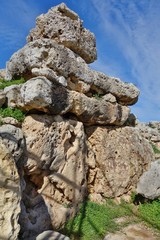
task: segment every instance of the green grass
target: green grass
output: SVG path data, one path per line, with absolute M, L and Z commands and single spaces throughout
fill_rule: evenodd
M 22 78 L 15 80 L 7 81 L 4 79 L 0 79 L 0 89 L 4 89 L 6 87 L 13 85 L 17 85 L 21 84 L 25 82 L 24 78 Z
M 155 144 L 151 143 L 153 150 L 155 154 L 160 154 L 160 150 Z
M 75 218 L 71 220 L 67 223 L 62 231 L 62 233 L 68 236 L 73 240 L 102 240 L 108 232 L 114 232 L 121 229 L 126 226 L 130 224 L 143 222 L 147 224 L 151 227 L 155 229 L 155 231 L 160 230 L 160 200 L 156 200 L 148 203 L 141 204 L 135 207 L 131 201 L 131 203 L 127 203 L 123 201 L 119 204 L 115 204 L 112 200 L 107 200 L 107 202 L 101 205 L 93 202 L 89 201 L 84 202 L 81 207 L 79 212 Z M 115 220 L 121 217 L 125 217 L 125 221 L 121 223 L 117 223 Z M 135 211 L 136 208 L 136 213 Z
M 24 120 L 25 116 L 25 114 L 19 109 L 15 109 L 17 108 L 13 109 L 8 107 L 6 108 L 0 108 L 0 115 L 2 118 L 7 117 L 12 117 L 21 122 Z
M 156 200 L 151 203 L 146 203 L 139 205 L 138 211 L 139 209 L 139 215 L 144 221 L 148 223 L 153 227 L 159 230 L 160 230 L 160 200 Z
M 68 222 L 65 227 L 63 232 L 67 235 L 72 239 L 91 240 L 98 240 L 103 239 L 107 232 L 113 232 L 117 230 L 118 230 L 119 226 L 118 225 L 114 220 L 116 218 L 124 216 L 130 216 L 131 214 L 131 208 L 128 204 L 128 207 L 124 202 L 119 205 L 115 204 L 112 200 L 106 202 L 106 204 L 102 204 L 102 205 L 88 201 L 85 202 L 81 207 L 80 211 L 76 217 Z

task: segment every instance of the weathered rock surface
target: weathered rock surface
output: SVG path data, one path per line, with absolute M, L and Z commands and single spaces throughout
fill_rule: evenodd
M 160 126 L 159 122 L 152 122 L 148 123 L 138 123 L 136 126 L 136 127 L 139 131 L 140 133 L 141 131 L 142 136 L 147 139 L 153 143 L 154 143 L 160 146 L 160 129 L 159 124 Z
M 155 122 L 143 123 L 138 122 L 136 125 L 136 127 L 142 136 L 148 140 L 154 149 L 156 148 L 157 150 L 154 151 L 155 157 L 157 159 L 159 159 L 160 157 L 160 124 L 159 122 Z
M 70 238 L 64 235 L 59 233 L 60 232 L 50 231 L 46 231 L 37 236 L 36 240 L 70 240 Z
M 0 126 L 0 139 L 3 140 L 3 144 L 7 147 L 14 158 L 15 162 L 19 162 L 18 161 L 22 156 L 25 150 L 25 142 L 22 131 L 21 129 L 9 124 L 5 124 L 5 125 Z
M 36 20 L 36 28 L 31 30 L 30 34 L 27 38 L 28 42 L 33 41 L 37 39 L 47 38 L 48 39 L 53 39 L 60 44 L 64 45 L 65 47 L 69 48 L 74 52 L 80 56 L 88 63 L 95 61 L 97 56 L 96 51 L 96 42 L 94 34 L 89 31 L 82 26 L 82 22 L 77 14 L 69 9 L 64 3 L 61 4 L 51 9 L 45 14 L 41 14 Z
M 139 91 L 133 84 L 125 83 L 120 80 L 115 78 L 109 77 L 99 72 L 90 69 L 82 58 L 76 55 L 69 49 L 59 44 L 53 40 L 47 39 L 40 39 L 29 43 L 13 55 L 10 60 L 7 64 L 6 77 L 8 80 L 13 78 L 16 74 L 17 75 L 23 76 L 28 79 L 34 76 L 32 69 L 39 68 L 42 70 L 42 68 L 49 68 L 55 72 L 59 77 L 63 76 L 67 81 L 69 90 L 75 90 L 75 84 L 83 87 L 76 88 L 76 90 L 83 91 L 84 86 L 83 86 L 82 82 L 91 86 L 87 88 L 85 86 L 86 95 L 87 93 L 97 92 L 101 94 L 110 93 L 114 95 L 119 103 L 123 105 L 130 105 L 135 103 L 138 99 Z M 57 81 L 57 79 L 54 80 Z
M 20 123 L 18 122 L 19 121 L 12 117 L 6 117 L 4 118 L 0 118 L 0 121 L 4 124 L 8 124 L 13 125 L 17 127 L 20 127 Z
M 5 78 L 6 70 L 4 69 L 0 69 L 0 79 L 4 79 Z
M 136 186 L 138 180 L 144 171 L 149 167 L 150 163 L 154 158 L 153 150 L 147 140 L 141 137 L 141 135 L 135 129 L 130 127 L 114 128 L 101 127 L 95 126 L 86 128 L 87 139 L 89 148 L 88 155 L 89 172 L 88 176 L 88 188 L 90 193 L 93 200 L 102 200 L 103 197 L 114 197 L 122 195 L 132 189 L 131 188 Z
M 151 163 L 151 165 L 148 171 L 144 172 L 142 176 L 141 176 L 139 181 L 137 185 L 137 193 L 138 193 L 144 196 L 145 198 L 152 199 L 152 200 L 159 197 L 160 195 L 160 160 L 158 160 L 156 161 Z
M 26 174 L 30 176 L 30 181 L 34 183 L 38 192 L 43 198 L 48 209 L 52 224 L 56 228 L 58 228 L 64 224 L 67 218 L 74 214 L 77 211 L 79 204 L 84 198 L 86 194 L 86 177 L 85 158 L 86 154 L 85 137 L 82 123 L 72 120 L 65 120 L 59 116 L 54 117 L 45 115 L 34 115 L 26 117 L 22 127 L 24 134 L 26 137 L 26 142 L 28 154 L 28 159 L 25 168 Z
M 73 91 L 72 90 L 69 94 L 71 99 L 72 105 L 70 112 L 75 114 L 78 118 L 81 121 L 85 124 L 92 125 L 96 124 L 105 125 L 118 125 L 120 126 L 124 124 L 128 118 L 130 111 L 130 109 L 126 106 L 122 106 L 116 103 L 112 103 L 108 101 L 105 100 L 105 98 L 99 99 L 99 100 L 95 98 L 90 98 L 83 94 Z
M 16 107 L 26 110 L 24 111 L 32 110 L 36 110 L 57 115 L 58 114 L 63 115 L 67 113 L 73 113 L 78 119 L 84 123 L 89 125 L 98 124 L 104 125 L 108 124 L 113 125 L 123 125 L 129 117 L 130 110 L 127 106 L 123 106 L 115 102 L 115 98 L 111 94 L 107 94 L 102 97 L 103 98 L 97 99 L 94 97 L 91 98 L 82 93 L 77 92 L 66 89 L 65 87 L 58 83 L 49 81 L 46 77 L 36 77 L 29 80 L 21 86 L 14 86 L 5 88 L 6 95 L 9 107 Z
M 6 98 L 6 97 L 5 93 L 1 90 L 0 91 L 0 107 L 2 107 L 5 102 Z
M 3 143 L 1 139 L 0 142 L 0 239 L 17 240 L 20 228 L 20 227 L 18 223 L 18 219 L 20 211 L 20 202 L 21 198 L 20 181 L 17 169 L 15 163 L 14 159 L 11 154 Z
M 67 87 L 67 80 L 62 76 L 58 76 L 52 69 L 45 67 L 47 68 L 33 68 L 32 70 L 32 74 L 38 77 L 39 76 L 43 76 L 52 81 L 54 81 L 61 84 L 65 87 Z

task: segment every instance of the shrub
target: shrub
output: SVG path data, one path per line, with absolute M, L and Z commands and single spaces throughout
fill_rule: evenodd
M 101 99 L 103 96 L 103 94 L 95 93 L 92 95 L 95 99 L 100 100 L 101 100 Z
M 3 117 L 12 117 L 21 122 L 24 120 L 25 116 L 25 114 L 19 109 L 13 109 L 8 107 L 6 108 L 0 108 L 0 116 Z

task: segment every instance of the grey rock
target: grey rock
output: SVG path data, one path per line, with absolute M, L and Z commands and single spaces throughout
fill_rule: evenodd
M 49 80 L 44 77 L 37 77 L 31 79 L 22 85 L 20 92 L 21 98 L 23 99 L 23 103 L 25 107 L 26 110 L 35 109 L 46 112 L 47 111 L 46 108 L 50 108 L 49 107 L 52 103 L 52 84 Z
M 52 69 L 48 68 L 33 68 L 32 70 L 32 74 L 38 77 L 39 76 L 43 76 L 52 81 L 55 81 L 61 84 L 66 87 L 67 85 L 67 80 L 62 76 L 57 76 L 56 71 L 55 73 Z
M 58 232 L 52 231 L 51 230 L 49 231 L 50 230 L 46 231 L 40 234 L 36 237 L 36 240 L 70 240 L 70 238 Z
M 95 71 L 90 69 L 82 58 L 76 55 L 69 49 L 61 45 L 58 45 L 55 41 L 47 39 L 40 39 L 29 43 L 13 55 L 8 63 L 7 62 L 6 77 L 8 79 L 12 79 L 16 75 L 24 76 L 25 78 L 33 76 L 32 69 L 35 68 L 49 68 L 53 70 L 59 76 L 63 76 L 67 80 L 69 89 L 73 91 L 72 86 L 79 83 L 79 81 L 90 85 L 89 91 L 91 90 L 96 92 L 102 94 L 110 93 L 116 97 L 117 102 L 123 105 L 131 105 L 135 103 L 138 99 L 139 91 L 133 84 L 125 83 L 118 79 L 106 76 L 107 75 Z M 72 82 L 74 84 L 68 84 Z
M 19 108 L 20 106 L 20 109 L 23 105 L 22 98 L 20 94 L 20 89 L 22 85 L 13 85 L 8 87 L 7 86 L 4 90 L 5 95 L 6 93 L 7 105 L 7 106 L 13 108 L 17 107 Z
M 4 144 L 13 156 L 15 161 L 18 162 L 18 161 L 22 156 L 25 150 L 25 142 L 22 131 L 21 129 L 9 124 L 5 124 L 5 125 L 0 126 L 0 138 L 3 142 Z
M 40 15 L 37 19 L 36 22 L 36 28 L 32 29 L 28 37 L 27 38 L 28 42 L 33 41 L 40 38 L 44 38 L 53 39 L 64 46 L 69 48 L 77 54 L 81 56 L 87 63 L 90 63 L 96 60 L 97 55 L 96 52 L 96 43 L 94 34 L 89 31 L 83 27 L 82 22 L 79 18 L 77 14 L 69 9 L 64 3 L 52 8 L 48 11 L 48 13 Z
M 148 171 L 144 172 L 139 181 L 137 185 L 137 193 L 138 193 L 144 196 L 145 198 L 152 199 L 152 200 L 156 198 L 160 197 L 160 160 L 156 160 L 155 162 L 152 162 L 150 168 L 149 167 Z

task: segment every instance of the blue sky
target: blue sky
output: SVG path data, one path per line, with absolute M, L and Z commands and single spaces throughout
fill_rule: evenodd
M 133 113 L 137 116 L 140 121 L 160 121 L 160 96 L 159 92 L 160 88 L 160 16 L 160 0 L 64 0 L 68 7 L 78 13 L 80 17 L 84 22 L 85 27 L 95 33 L 97 42 L 98 59 L 95 63 L 91 64 L 91 67 L 110 76 L 117 77 L 126 82 L 132 82 L 139 88 L 141 92 L 138 103 L 131 108 Z M 15 51 L 24 46 L 29 30 L 35 26 L 35 18 L 42 13 L 46 13 L 48 9 L 62 2 L 58 0 L 1 0 L 0 13 L 1 18 L 0 25 L 0 68 L 5 68 L 6 62 Z

